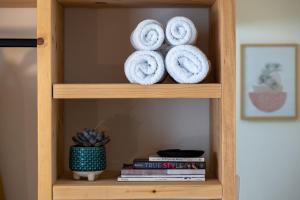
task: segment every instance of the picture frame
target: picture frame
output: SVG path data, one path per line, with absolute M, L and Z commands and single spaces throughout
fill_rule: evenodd
M 240 95 L 241 101 L 241 120 L 294 120 L 298 118 L 297 97 L 298 48 L 298 44 L 241 44 L 241 91 Z

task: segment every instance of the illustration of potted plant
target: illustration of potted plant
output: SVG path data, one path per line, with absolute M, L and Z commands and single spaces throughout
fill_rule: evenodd
M 253 92 L 250 92 L 249 95 L 251 101 L 255 107 L 261 111 L 269 113 L 272 112 L 276 111 L 283 107 L 286 101 L 287 97 L 287 93 L 283 91 L 283 87 L 280 74 L 281 69 L 281 65 L 277 63 L 268 63 L 262 71 L 258 79 L 258 84 L 253 86 Z
M 85 129 L 75 135 L 72 139 L 76 145 L 70 147 L 69 167 L 73 173 L 73 178 L 78 180 L 82 177 L 87 177 L 89 181 L 94 181 L 97 176 L 103 172 L 106 168 L 106 153 L 105 146 L 110 140 L 110 138 L 104 134 L 104 132 L 94 129 Z

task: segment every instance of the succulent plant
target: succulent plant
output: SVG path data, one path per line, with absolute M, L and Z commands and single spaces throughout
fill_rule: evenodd
M 103 131 L 99 131 L 96 129 L 89 129 L 87 128 L 82 131 L 77 133 L 76 136 L 73 136 L 72 139 L 76 145 L 76 146 L 87 147 L 98 147 L 106 145 L 110 140 L 111 139 L 107 136 L 105 134 Z

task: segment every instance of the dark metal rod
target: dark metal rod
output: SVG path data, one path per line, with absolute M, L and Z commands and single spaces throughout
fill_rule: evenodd
M 32 48 L 37 47 L 37 39 L 0 39 L 0 47 L 30 47 Z

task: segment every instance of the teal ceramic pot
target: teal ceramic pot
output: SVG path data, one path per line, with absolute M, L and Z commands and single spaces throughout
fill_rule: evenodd
M 102 171 L 106 169 L 106 151 L 104 146 L 100 147 L 83 147 L 71 146 L 70 149 L 69 168 L 73 171 L 81 172 L 85 172 Z

